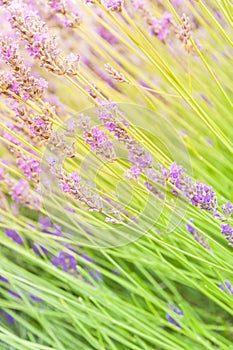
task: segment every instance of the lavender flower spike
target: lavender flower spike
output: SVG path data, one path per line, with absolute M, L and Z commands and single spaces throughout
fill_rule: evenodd
M 20 35 L 22 39 L 26 42 L 28 50 L 33 57 L 41 62 L 41 66 L 45 67 L 48 70 L 58 75 L 65 75 L 73 76 L 77 74 L 79 66 L 79 56 L 72 53 L 67 56 L 63 57 L 62 56 L 55 36 L 50 33 L 47 26 L 40 17 L 37 12 L 31 10 L 28 6 L 14 2 L 7 8 L 9 11 L 11 25 Z

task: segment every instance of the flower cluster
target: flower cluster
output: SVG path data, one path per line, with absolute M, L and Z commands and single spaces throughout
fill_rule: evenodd
M 115 160 L 116 156 L 114 148 L 112 143 L 109 139 L 105 132 L 98 127 L 91 127 L 90 124 L 90 118 L 83 115 L 80 115 L 80 119 L 78 124 L 82 129 L 84 132 L 82 136 L 87 144 L 91 146 L 91 150 L 102 157 L 104 160 L 109 161 L 111 162 Z
M 151 35 L 156 36 L 163 42 L 165 42 L 170 32 L 171 26 L 172 28 L 174 24 L 173 21 L 173 16 L 169 13 L 165 11 L 160 19 L 155 18 L 152 14 L 150 10 L 147 8 L 146 3 L 144 0 L 133 0 L 132 2 L 134 7 L 142 16 L 149 28 L 150 32 Z
M 45 104 L 42 108 L 42 113 L 38 114 L 31 110 L 28 106 L 22 105 L 18 103 L 14 103 L 12 108 L 16 114 L 16 122 L 23 126 L 25 132 L 25 125 L 30 131 L 28 134 L 33 144 L 40 146 L 45 143 L 50 139 L 52 131 L 52 124 L 51 120 L 52 116 L 51 112 L 48 107 L 48 104 Z
M 123 7 L 124 1 L 125 0 L 103 0 L 103 4 L 106 6 L 107 10 L 115 12 L 121 12 Z
M 170 28 L 172 23 L 172 19 L 173 17 L 170 13 L 166 12 L 165 11 L 161 19 L 153 19 L 152 22 L 150 31 L 152 35 L 154 35 L 158 37 L 162 42 L 165 42 L 170 33 Z
M 233 205 L 229 200 L 227 203 L 222 206 L 223 213 L 228 217 L 230 217 L 232 215 L 233 209 Z
M 61 51 L 58 46 L 55 35 L 50 34 L 48 27 L 41 19 L 37 13 L 25 5 L 20 4 L 14 1 L 10 6 L 6 6 L 10 17 L 10 22 L 13 28 L 17 30 L 21 37 L 27 44 L 27 48 L 32 56 L 40 61 L 42 66 L 55 74 L 62 75 L 68 75 L 72 76 L 77 74 L 79 66 L 79 56 L 72 53 L 67 56 L 63 57 Z
M 58 181 L 58 184 L 64 193 L 68 194 L 76 200 L 84 204 L 88 207 L 90 211 L 94 211 L 101 212 L 103 208 L 103 204 L 101 198 L 97 194 L 93 194 L 90 188 L 84 185 L 81 185 L 81 180 L 80 176 L 76 173 L 71 174 L 67 174 L 65 170 L 59 165 L 54 164 L 51 168 L 52 173 Z
M 167 181 L 174 186 L 173 191 L 172 189 L 173 194 L 177 195 L 181 194 L 188 198 L 191 204 L 201 209 L 210 211 L 214 213 L 217 208 L 217 202 L 215 193 L 211 187 L 199 181 L 193 181 L 190 177 L 185 174 L 186 170 L 182 166 L 178 166 L 176 162 L 175 162 L 170 165 L 169 170 L 161 166 L 161 171 Z
M 40 210 L 41 206 L 41 200 L 39 196 L 33 193 L 28 182 L 22 178 L 23 179 L 16 180 L 11 177 L 6 170 L 0 167 L 0 181 L 4 181 L 4 184 L 7 190 L 11 196 L 12 200 L 19 204 L 19 203 L 33 210 Z
M 44 92 L 47 87 L 47 82 L 42 78 L 36 79 L 32 74 L 30 68 L 25 65 L 22 57 L 20 56 L 18 44 L 16 39 L 8 36 L 2 36 L 0 39 L 0 60 L 6 61 L 6 64 L 10 66 L 11 70 L 12 77 L 10 80 L 11 84 L 8 88 L 15 93 L 21 95 L 19 96 L 26 100 L 30 98 L 36 100 L 41 98 Z
M 10 194 L 12 198 L 16 203 L 20 203 L 30 208 L 30 209 L 37 210 L 41 207 L 41 204 L 40 197 L 36 196 L 35 195 L 31 193 L 29 184 L 26 180 L 22 179 L 21 179 L 12 186 L 11 185 Z
M 117 106 L 111 102 L 106 103 L 102 103 L 98 110 L 98 118 L 102 121 L 103 125 L 107 128 L 109 132 L 113 133 L 116 138 L 117 138 L 119 142 L 123 143 L 126 147 L 129 153 L 129 159 L 132 164 L 138 168 L 137 173 L 139 168 L 141 173 L 148 174 L 151 170 L 153 161 L 152 157 L 149 152 L 145 150 L 145 148 L 138 143 L 126 130 L 129 126 L 123 120 L 119 118 L 119 112 Z
M 59 15 L 61 15 L 64 20 L 63 21 L 65 27 L 70 27 L 75 28 L 79 26 L 81 22 L 81 19 L 79 14 L 74 10 L 72 6 L 72 2 L 69 0 L 47 0 L 48 4 L 52 10 L 54 14 Z

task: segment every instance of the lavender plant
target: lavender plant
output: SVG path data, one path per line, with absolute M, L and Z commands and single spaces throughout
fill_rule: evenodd
M 233 7 L 231 1 L 145 0 L 0 0 L 1 33 L 0 40 L 0 231 L 1 238 L 0 262 L 0 349 L 81 350 L 206 349 L 233 349 L 233 298 L 232 250 L 233 246 L 232 141 L 232 21 Z

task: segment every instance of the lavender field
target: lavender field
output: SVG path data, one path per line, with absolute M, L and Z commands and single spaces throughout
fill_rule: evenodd
M 0 350 L 233 350 L 233 69 L 233 4 L 230 0 L 0 0 L 0 307 Z

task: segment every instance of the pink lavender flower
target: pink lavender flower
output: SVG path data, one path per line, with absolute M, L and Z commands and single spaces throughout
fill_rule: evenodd
M 3 135 L 4 139 L 5 139 L 18 146 L 20 145 L 20 141 L 10 133 L 6 131 L 5 130 Z M 15 132 L 15 133 L 19 131 L 19 127 L 18 129 L 15 125 L 9 124 L 7 124 L 8 129 L 9 129 Z
M 0 181 L 3 181 L 6 173 L 5 169 L 2 167 L 0 167 Z
M 55 163 L 51 165 L 50 171 L 51 171 L 58 181 L 58 184 L 63 191 L 64 188 L 67 194 L 68 194 L 76 200 L 81 202 L 82 203 L 87 205 L 90 211 L 94 211 L 101 212 L 103 208 L 103 204 L 101 199 L 96 193 L 92 193 L 91 189 L 87 186 L 81 185 L 80 180 L 79 182 L 75 181 L 76 179 L 76 175 L 74 180 L 73 175 L 74 174 L 67 174 L 63 168 L 59 165 L 57 166 L 55 160 Z
M 18 203 L 20 203 L 22 195 L 26 195 L 29 189 L 29 185 L 28 182 L 23 179 L 20 179 L 12 191 L 11 195 L 13 200 L 17 202 Z
M 12 38 L 8 36 L 3 36 L 5 37 L 0 37 L 0 59 L 4 61 L 10 67 L 12 76 L 9 75 L 10 82 L 9 89 L 15 93 L 21 96 L 24 100 L 28 100 L 29 98 L 36 99 L 36 100 L 42 97 L 43 94 L 48 85 L 46 81 L 42 78 L 37 79 L 33 76 L 29 67 L 25 65 L 24 60 L 20 54 L 18 45 L 17 40 Z
M 81 178 L 78 172 L 73 172 L 75 173 L 71 174 L 71 176 L 76 183 L 80 183 L 81 182 Z
M 124 2 L 123 0 L 103 0 L 104 4 L 109 11 L 121 12 L 122 10 L 122 9 Z
M 47 0 L 48 4 L 51 8 L 55 14 L 59 14 L 63 16 L 64 16 L 64 18 L 63 23 L 65 27 L 76 27 L 80 25 L 80 20 L 81 20 L 80 16 L 75 10 L 72 6 L 72 2 L 68 0 Z
M 5 229 L 4 231 L 6 235 L 10 238 L 16 243 L 20 245 L 23 245 L 24 242 L 22 238 L 17 231 L 10 229 Z
M 65 12 L 66 10 L 65 11 L 66 1 L 64 0 L 48 0 L 48 2 L 49 6 L 50 6 L 54 9 L 59 12 Z
M 106 103 L 102 103 L 102 106 L 98 110 L 98 117 L 109 131 L 113 133 L 116 138 L 125 145 L 129 152 L 129 159 L 131 163 L 139 168 L 146 175 L 151 169 L 153 161 L 152 157 L 149 152 L 146 151 L 145 148 L 140 145 L 134 138 L 130 136 L 126 129 L 122 126 L 121 117 L 119 120 L 118 112 L 119 112 L 116 104 L 112 102 L 108 102 Z
M 102 26 L 98 26 L 97 31 L 98 34 L 105 40 L 110 44 L 113 45 L 117 43 L 118 41 L 118 39 L 110 32 L 105 28 Z
M 90 127 L 90 118 L 83 115 L 81 115 L 80 118 L 78 125 L 83 129 L 84 133 L 82 137 L 83 137 L 86 143 L 87 144 L 91 146 L 91 150 L 93 150 L 105 160 L 110 162 L 114 161 L 116 156 L 114 148 L 112 143 L 109 139 L 105 132 L 98 127 Z
M 89 133 L 83 135 L 83 136 L 85 139 L 86 143 L 90 145 L 92 150 L 95 150 L 103 146 L 103 145 L 108 139 L 104 132 L 97 127 L 94 127 L 90 129 Z
M 41 172 L 40 163 L 39 161 L 25 154 L 21 154 L 21 156 L 17 158 L 16 162 L 20 169 L 22 169 L 24 174 L 28 179 L 28 180 L 32 180 L 35 179 L 37 183 L 38 179 L 38 174 Z
M 166 12 L 165 11 L 161 19 L 160 20 L 154 19 L 152 22 L 151 30 L 150 31 L 152 35 L 154 35 L 158 36 L 160 40 L 164 42 L 169 34 L 170 34 L 170 30 L 169 29 L 172 17 L 172 16 L 170 13 Z
M 136 166 L 133 166 L 130 170 L 130 171 L 135 178 L 138 179 L 140 175 L 140 168 Z
M 62 189 L 64 193 L 69 193 L 71 189 L 70 185 L 66 183 L 62 184 Z
M 27 44 L 27 49 L 33 57 L 41 62 L 41 66 L 54 73 L 60 75 L 66 74 L 71 76 L 76 75 L 79 67 L 79 56 L 72 53 L 68 56 L 62 57 L 55 35 L 50 34 L 49 30 L 46 24 L 42 21 L 37 12 L 33 11 L 25 5 L 20 4 L 14 1 L 10 6 L 7 7 L 9 14 L 9 19 L 11 26 L 17 30 L 21 37 Z
M 33 210 L 39 210 L 41 206 L 41 201 L 40 197 L 36 196 L 37 195 L 32 194 L 29 183 L 25 180 L 21 178 L 15 185 L 15 182 L 10 179 L 6 182 L 10 182 L 9 183 L 10 194 L 12 198 L 16 203 L 20 203 Z

